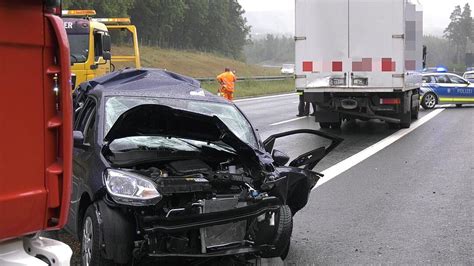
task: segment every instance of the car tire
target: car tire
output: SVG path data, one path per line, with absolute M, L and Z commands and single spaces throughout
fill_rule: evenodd
M 424 94 L 421 101 L 421 105 L 424 109 L 429 110 L 434 108 L 438 102 L 438 100 L 435 94 L 431 92 L 426 92 L 428 93 Z
M 290 209 L 288 205 L 281 206 L 277 215 L 278 217 L 276 225 L 275 224 L 276 228 L 274 236 L 273 244 L 275 247 L 275 249 L 267 251 L 262 254 L 262 257 L 266 258 L 270 258 L 279 257 L 283 260 L 287 257 L 289 250 L 290 245 L 293 226 L 292 214 Z
M 323 129 L 329 129 L 331 127 L 331 123 L 325 122 L 319 122 L 320 128 Z
M 81 265 L 87 266 L 104 265 L 113 265 L 112 262 L 102 257 L 100 245 L 99 241 L 100 241 L 101 230 L 98 222 L 97 215 L 97 209 L 95 204 L 91 204 L 87 209 L 84 215 L 81 230 L 82 228 L 82 233 L 80 234 L 81 252 Z
M 461 108 L 462 106 L 462 104 L 456 104 L 457 109 L 458 108 Z

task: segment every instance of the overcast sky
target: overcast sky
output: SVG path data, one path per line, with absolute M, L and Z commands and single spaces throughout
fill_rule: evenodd
M 418 0 L 422 5 L 424 12 L 425 34 L 430 34 L 441 35 L 444 29 L 449 23 L 449 17 L 454 8 L 455 5 L 461 5 L 462 7 L 467 3 L 471 4 L 471 9 L 474 9 L 474 0 Z M 295 0 L 238 0 L 245 10 L 250 12 L 255 11 L 273 11 L 284 12 L 293 18 L 294 14 L 294 4 Z M 266 19 L 271 20 L 271 17 Z

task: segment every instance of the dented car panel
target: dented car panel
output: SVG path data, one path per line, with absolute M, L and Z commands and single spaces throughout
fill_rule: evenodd
M 312 170 L 323 157 L 340 143 L 341 139 L 318 131 L 299 131 L 277 134 L 262 142 L 248 120 L 234 104 L 203 91 L 194 80 L 161 70 L 124 70 L 81 85 L 75 96 L 76 116 L 75 131 L 74 188 L 68 230 L 82 240 L 83 253 L 92 255 L 82 257 L 91 264 L 107 261 L 124 264 L 150 258 L 162 259 L 167 258 L 201 259 L 224 256 L 248 257 L 285 257 L 288 251 L 292 228 L 292 217 L 307 204 L 309 193 L 322 175 Z M 289 158 L 282 152 L 273 149 L 275 139 L 294 134 L 312 134 L 330 140 L 331 144 L 303 154 L 287 165 Z M 90 225 L 100 234 L 85 237 L 84 228 Z M 89 250 L 90 242 L 99 241 L 98 248 Z

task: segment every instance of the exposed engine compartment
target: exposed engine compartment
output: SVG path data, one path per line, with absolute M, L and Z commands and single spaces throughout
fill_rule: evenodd
M 161 232 L 151 229 L 158 223 L 175 219 L 186 219 L 202 215 L 228 211 L 250 206 L 270 197 L 267 192 L 260 192 L 252 187 L 253 180 L 244 168 L 230 159 L 212 166 L 200 159 L 190 159 L 160 163 L 142 164 L 126 170 L 134 172 L 147 177 L 155 183 L 158 191 L 164 196 L 156 206 L 143 207 L 135 211 L 138 218 L 138 229 L 145 231 L 144 239 L 137 242 L 141 251 L 145 245 L 150 253 L 185 253 L 196 254 L 217 251 L 222 248 L 252 246 L 258 238 L 261 243 L 269 242 L 260 238 L 257 234 L 259 226 L 275 226 L 275 212 L 262 212 L 251 219 L 242 219 L 231 222 L 176 232 Z M 147 230 L 151 234 L 146 234 Z

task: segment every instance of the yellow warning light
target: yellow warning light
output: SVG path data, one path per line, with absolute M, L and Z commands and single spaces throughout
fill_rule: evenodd
M 94 10 L 63 10 L 62 13 L 63 16 L 92 16 L 96 15 L 96 11 Z
M 93 21 L 99 22 L 105 24 L 130 24 L 131 22 L 130 18 L 94 18 Z

